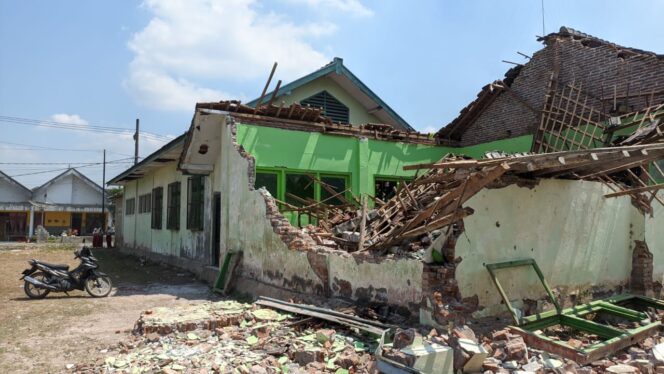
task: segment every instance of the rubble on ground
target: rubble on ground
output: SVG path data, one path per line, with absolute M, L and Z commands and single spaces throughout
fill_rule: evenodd
M 375 361 L 370 353 L 377 344 L 375 339 L 342 326 L 329 324 L 316 320 L 308 319 L 251 304 L 244 304 L 229 300 L 179 308 L 158 308 L 144 312 L 137 323 L 134 335 L 108 350 L 106 357 L 94 363 L 77 365 L 73 370 L 80 373 L 142 373 L 147 372 L 180 373 L 305 373 L 329 372 L 338 374 L 368 372 Z
M 377 373 L 381 361 L 418 369 L 420 373 L 458 372 L 509 373 L 570 373 L 583 374 L 598 373 L 664 373 L 664 335 L 660 332 L 606 358 L 581 366 L 571 360 L 527 346 L 522 337 L 505 328 L 485 332 L 474 324 L 433 328 L 421 326 L 391 329 L 392 336 L 381 348 L 380 355 L 376 354 L 380 340 L 378 336 L 364 333 L 358 329 L 306 316 L 288 313 L 258 305 L 227 300 L 173 308 L 157 308 L 145 311 L 137 321 L 133 336 L 103 351 L 104 356 L 95 362 L 68 366 L 67 371 L 82 373 L 297 373 Z M 540 333 L 574 346 L 582 347 L 596 342 L 597 336 L 563 328 L 550 328 Z

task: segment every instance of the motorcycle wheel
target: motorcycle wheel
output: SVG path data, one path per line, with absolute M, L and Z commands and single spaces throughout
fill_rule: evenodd
M 92 297 L 96 297 L 98 298 L 108 296 L 112 288 L 112 284 L 111 280 L 109 276 L 101 276 L 99 277 L 93 276 L 86 279 L 85 284 L 85 289 Z
M 25 281 L 24 286 L 24 291 L 30 299 L 42 299 L 46 297 L 51 291 L 47 289 L 39 288 L 31 283 Z M 36 272 L 30 276 L 42 282 L 46 283 L 47 277 L 45 273 L 41 272 Z

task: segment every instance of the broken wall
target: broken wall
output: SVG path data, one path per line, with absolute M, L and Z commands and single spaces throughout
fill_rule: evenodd
M 229 117 L 219 115 L 222 130 L 219 170 L 222 175 L 220 188 L 222 192 L 221 233 L 222 258 L 227 251 L 242 251 L 242 261 L 237 276 L 237 291 L 278 296 L 282 292 L 302 297 L 339 297 L 344 299 L 393 304 L 414 309 L 421 296 L 422 261 L 414 260 L 391 260 L 373 261 L 354 257 L 343 251 L 331 251 L 313 247 L 297 234 L 297 229 L 291 229 L 284 217 L 267 201 L 260 191 L 253 189 L 254 159 L 235 142 L 235 126 Z M 289 248 L 299 246 L 302 250 Z
M 484 264 L 524 258 L 535 258 L 550 286 L 568 300 L 590 297 L 593 293 L 626 285 L 630 278 L 632 253 L 636 240 L 643 240 L 645 234 L 644 217 L 631 203 L 629 197 L 605 199 L 603 195 L 610 192 L 603 184 L 594 182 L 545 179 L 531 189 L 511 185 L 500 189 L 484 189 L 465 204 L 474 209 L 476 213 L 464 219 L 465 231 L 457 240 L 455 256 L 463 258 L 455 271 L 462 297 L 478 296 L 480 305 L 493 307 L 494 311 L 502 311 L 501 300 Z M 546 295 L 533 270 L 526 267 L 499 271 L 498 277 L 512 299 L 541 299 Z M 664 263 L 664 252 L 659 246 L 654 259 Z M 654 221 L 648 226 L 658 224 Z
M 645 240 L 651 253 L 653 254 L 653 280 L 662 284 L 664 284 L 664 207 L 653 200 L 653 217 L 646 216 L 645 221 Z M 664 200 L 664 191 L 660 191 L 657 195 Z

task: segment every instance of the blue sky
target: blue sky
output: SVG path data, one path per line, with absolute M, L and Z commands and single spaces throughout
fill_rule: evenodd
M 274 60 L 279 62 L 276 78 L 287 82 L 316 69 L 338 55 L 349 68 L 413 126 L 422 131 L 432 131 L 450 122 L 484 85 L 501 77 L 510 66 L 500 60 L 526 62 L 516 51 L 531 54 L 542 47 L 535 37 L 542 34 L 541 0 L 501 1 L 445 1 L 275 0 L 271 1 L 229 0 L 64 1 L 0 0 L 0 116 L 71 123 L 83 126 L 133 127 L 134 119 L 140 117 L 142 129 L 157 134 L 174 136 L 186 131 L 196 101 L 237 98 L 246 102 L 258 96 Z M 109 160 L 121 160 L 134 153 L 130 135 L 70 131 L 0 122 L 0 169 L 32 188 L 54 176 L 67 164 L 19 165 L 15 163 L 93 163 L 101 161 L 100 149 L 107 148 Z M 553 32 L 563 25 L 627 46 L 664 53 L 664 40 L 659 22 L 664 18 L 664 1 L 558 1 L 544 0 L 546 33 Z M 141 142 L 142 157 L 161 146 L 164 141 L 153 138 Z M 79 169 L 100 184 L 101 167 L 94 165 Z M 108 166 L 108 175 L 114 176 L 129 165 L 118 162 Z

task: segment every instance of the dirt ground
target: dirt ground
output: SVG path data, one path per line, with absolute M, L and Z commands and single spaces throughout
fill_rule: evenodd
M 108 298 L 94 299 L 83 291 L 71 291 L 68 296 L 63 293 L 52 293 L 42 300 L 29 300 L 23 292 L 23 282 L 19 280 L 22 271 L 29 266 L 27 260 L 36 258 L 47 262 L 69 264 L 71 269 L 79 263 L 73 257 L 73 246 L 23 244 L 19 245 L 0 245 L 0 373 L 52 373 L 67 372 L 66 364 L 88 361 L 102 355 L 105 348 L 124 339 L 131 330 L 141 311 L 155 307 L 196 303 L 217 299 L 207 285 L 194 279 L 191 274 L 153 264 L 142 265 L 135 257 L 119 254 L 115 249 L 97 249 L 92 252 L 100 261 L 100 269 L 113 277 L 113 291 Z

